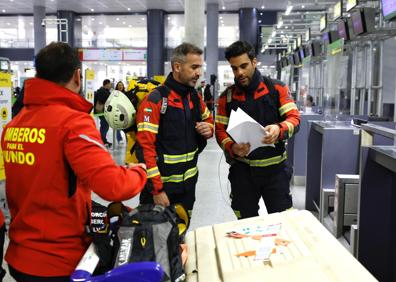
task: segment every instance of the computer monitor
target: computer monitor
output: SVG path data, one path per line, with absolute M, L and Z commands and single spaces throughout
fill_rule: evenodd
M 311 46 L 311 56 L 315 57 L 320 56 L 322 51 L 322 47 L 320 41 L 314 41 L 310 44 Z
M 311 50 L 312 52 L 311 47 L 313 45 L 309 44 L 307 44 L 303 47 L 304 49 L 305 58 L 306 57 L 312 56 Z
M 301 46 L 298 51 L 299 53 L 300 61 L 302 62 L 305 56 L 305 53 L 304 48 L 305 47 Z
M 374 31 L 375 21 L 375 9 L 373 8 L 362 8 L 364 9 L 359 9 L 355 11 L 351 14 L 352 24 L 353 30 L 356 36 L 364 33 L 368 33 Z
M 324 14 L 320 19 L 320 31 L 322 31 L 326 29 L 327 25 L 327 14 Z
M 352 19 L 350 18 L 347 19 L 347 23 L 348 31 L 349 39 L 352 40 L 356 38 L 356 34 L 354 32 L 352 23 Z
M 342 1 L 338 1 L 333 7 L 333 20 L 336 20 L 342 16 Z
M 339 38 L 338 31 L 332 31 L 334 30 L 330 31 L 329 32 L 329 42 L 330 44 L 338 40 Z
M 346 41 L 349 40 L 349 33 L 348 29 L 347 24 L 342 18 L 338 23 L 338 34 L 339 38 L 343 38 L 345 42 Z
M 362 34 L 366 32 L 365 27 L 363 20 L 363 14 L 360 9 L 356 11 L 351 14 L 351 15 L 353 30 L 356 35 L 358 35 Z
M 299 52 L 297 51 L 293 53 L 293 61 L 294 65 L 299 65 L 301 64 L 300 55 L 299 57 Z
M 382 12 L 385 20 L 392 20 L 396 18 L 396 1 L 394 0 L 381 0 L 382 4 Z

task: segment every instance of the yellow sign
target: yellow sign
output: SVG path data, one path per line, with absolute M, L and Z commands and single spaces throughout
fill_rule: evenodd
M 11 87 L 12 85 L 11 78 L 11 74 L 9 73 L 4 73 L 0 72 L 0 87 Z
M 95 74 L 94 70 L 86 69 L 85 76 L 86 74 L 86 80 L 94 80 L 95 78 Z
M 7 120 L 8 115 L 8 111 L 6 107 L 2 107 L 4 108 L 1 108 L 1 117 L 3 120 Z

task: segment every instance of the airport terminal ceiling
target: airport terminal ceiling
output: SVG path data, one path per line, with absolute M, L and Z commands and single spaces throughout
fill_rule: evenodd
M 168 12 L 180 12 L 184 10 L 184 0 L 83 0 L 85 1 L 77 0 L 2 0 L 0 3 L 0 10 L 4 14 L 20 14 L 33 13 L 33 5 L 46 7 L 47 13 L 54 13 L 59 10 L 72 10 L 77 13 L 105 13 L 134 12 L 145 12 L 149 9 L 162 9 Z M 311 10 L 318 10 L 331 3 L 337 2 L 333 0 L 317 0 L 313 1 L 301 0 L 280 0 L 276 1 L 270 0 L 207 0 L 206 3 L 218 3 L 221 10 L 228 11 L 236 11 L 241 8 L 255 7 L 259 9 L 274 10 L 285 10 L 289 3 L 298 7 L 302 5 Z

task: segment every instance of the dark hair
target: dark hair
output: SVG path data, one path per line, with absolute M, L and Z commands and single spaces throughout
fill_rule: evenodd
M 122 84 L 123 88 L 123 91 L 125 91 L 125 86 L 123 82 L 121 81 L 117 82 L 117 83 L 115 87 L 115 90 L 118 90 L 118 85 L 121 84 Z
M 77 49 L 70 47 L 68 44 L 60 42 L 53 42 L 48 45 L 39 51 L 35 59 L 36 77 L 47 80 L 57 83 L 67 83 L 72 77 L 75 70 L 81 68 L 81 63 Z
M 252 60 L 256 57 L 256 56 L 254 48 L 248 42 L 244 41 L 236 41 L 226 48 L 225 53 L 225 58 L 228 60 L 233 57 L 236 57 L 242 55 L 246 53 L 251 61 Z
M 108 79 L 104 79 L 106 80 L 103 80 L 103 86 L 107 85 L 108 84 L 112 82 Z
M 311 95 L 307 95 L 306 98 L 306 100 L 310 102 L 311 103 L 313 103 L 313 97 Z
M 201 55 L 203 54 L 203 50 L 193 44 L 184 42 L 175 48 L 172 53 L 171 59 L 171 63 L 172 65 L 176 62 L 184 62 L 186 54 L 196 54 Z

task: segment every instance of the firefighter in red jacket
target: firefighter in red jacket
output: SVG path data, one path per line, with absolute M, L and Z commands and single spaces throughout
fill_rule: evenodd
M 172 70 L 163 85 L 156 89 L 145 98 L 138 109 L 137 120 L 137 140 L 141 149 L 142 155 L 147 166 L 147 175 L 148 179 L 146 187 L 142 192 L 140 198 L 141 203 L 154 203 L 166 206 L 170 204 L 181 203 L 187 211 L 191 212 L 195 199 L 195 187 L 198 176 L 197 158 L 200 152 L 206 144 L 206 139 L 213 136 L 213 119 L 202 98 L 198 96 L 194 87 L 200 76 L 203 62 L 201 49 L 189 43 L 184 43 L 174 49 L 171 59 Z
M 246 218 L 258 215 L 258 202 L 262 196 L 269 213 L 282 211 L 292 207 L 292 198 L 290 193 L 289 184 L 291 176 L 290 168 L 285 164 L 286 154 L 284 141 L 294 135 L 298 130 L 300 121 L 299 112 L 293 100 L 290 96 L 287 86 L 279 81 L 263 78 L 256 68 L 257 63 L 253 47 L 248 42 L 236 41 L 225 50 L 225 57 L 229 61 L 235 77 L 235 84 L 225 90 L 218 99 L 218 111 L 216 117 L 216 136 L 218 144 L 222 147 L 230 164 L 229 177 L 231 185 L 231 191 L 232 207 L 238 218 Z M 274 144 L 274 147 L 267 146 L 258 148 L 250 153 L 250 144 L 246 143 L 242 144 L 235 143 L 226 132 L 231 110 L 235 110 L 239 107 L 263 126 L 267 134 L 262 139 L 262 144 Z
M 24 106 L 17 116 L 4 128 L 1 141 L 6 175 L 6 194 L 11 216 L 9 235 L 10 241 L 5 257 L 9 265 L 10 273 L 17 281 L 69 281 L 69 277 L 85 252 L 90 242 L 85 232 L 85 226 L 90 222 L 91 196 L 92 191 L 107 201 L 120 201 L 129 199 L 141 191 L 146 181 L 145 164 L 131 165 L 127 168 L 116 165 L 103 143 L 94 121 L 89 113 L 92 109 L 92 104 L 79 95 L 81 84 L 81 64 L 77 51 L 64 43 L 52 43 L 40 51 L 35 58 L 36 77 L 25 82 Z

